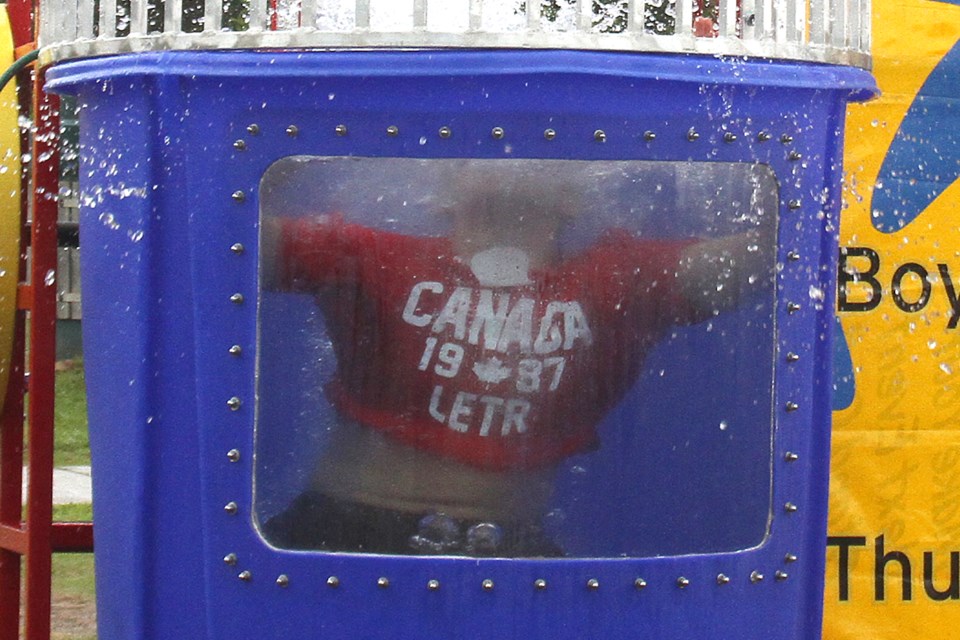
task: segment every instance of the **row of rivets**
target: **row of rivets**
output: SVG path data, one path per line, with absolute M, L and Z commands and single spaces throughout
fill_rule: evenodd
M 598 579 L 592 578 L 585 581 L 585 587 L 591 591 L 597 591 L 601 587 Z M 675 583 L 678 588 L 685 588 L 691 586 L 691 580 L 683 575 L 676 579 Z M 533 587 L 539 591 L 545 591 L 548 586 L 546 579 L 540 578 L 533 581 Z M 337 588 L 341 586 L 341 579 L 336 576 L 329 576 L 326 581 L 327 586 L 331 588 Z M 716 584 L 723 586 L 731 583 L 731 577 L 721 572 L 716 578 Z M 488 578 L 481 581 L 481 588 L 485 591 L 493 591 L 495 587 L 495 581 Z M 436 579 L 429 579 L 426 584 L 426 588 L 431 591 L 436 591 L 440 589 L 441 583 Z M 389 578 L 381 576 L 376 581 L 376 585 L 382 589 L 388 589 L 391 585 Z M 764 575 L 758 571 L 752 571 L 749 577 L 750 583 L 757 583 L 763 581 Z M 647 588 L 648 584 L 643 578 L 636 578 L 633 583 L 634 589 L 641 590 Z M 235 565 L 237 560 L 236 554 L 230 554 L 223 559 L 228 565 Z M 778 570 L 775 575 L 778 580 L 785 580 L 789 576 L 786 572 Z M 288 576 L 282 574 L 278 580 L 278 584 L 283 581 L 285 587 L 289 582 Z M 784 561 L 789 562 L 796 562 L 796 556 L 788 553 Z
M 786 203 L 787 210 L 797 211 L 802 208 L 804 202 L 799 198 L 791 198 Z M 787 312 L 792 315 L 801 309 L 801 305 L 795 302 L 788 301 L 786 305 Z M 786 363 L 797 363 L 800 359 L 800 355 L 789 350 L 785 356 Z M 785 411 L 789 413 L 799 410 L 799 404 L 789 399 L 784 405 Z M 795 250 L 789 250 L 786 255 L 788 262 L 798 262 L 802 256 Z M 787 451 L 782 455 L 785 462 L 789 463 L 797 461 L 799 456 L 791 451 Z M 787 501 L 784 505 L 784 513 L 789 514 L 797 512 L 797 506 L 792 502 Z M 788 152 L 787 161 L 798 161 L 802 156 L 797 150 L 793 149 Z M 781 134 L 780 142 L 785 145 L 792 143 L 794 139 L 790 134 Z M 774 576 L 777 581 L 783 581 L 787 579 L 787 573 L 781 570 L 776 570 Z M 758 582 L 763 579 L 763 575 L 755 572 L 751 576 L 751 581 Z M 795 555 L 787 553 L 784 558 L 785 563 L 797 560 Z
M 505 131 L 503 127 L 498 126 L 491 129 L 491 136 L 497 140 L 504 139 Z M 443 126 L 438 129 L 439 138 L 450 139 L 453 134 L 451 127 Z M 348 134 L 348 127 L 343 124 L 339 124 L 334 127 L 334 133 L 342 138 Z M 739 136 L 732 132 L 724 132 L 723 141 L 727 143 L 732 143 L 738 140 Z M 605 131 L 597 129 L 593 135 L 595 141 L 604 142 L 608 139 Z M 386 134 L 391 137 L 396 137 L 400 134 L 399 126 L 391 125 L 386 128 Z M 291 137 L 296 137 L 299 133 L 299 128 L 295 125 L 288 125 L 285 130 L 286 134 Z M 698 140 L 701 136 L 694 128 L 690 128 L 687 133 L 687 139 L 692 142 Z M 761 131 L 756 136 L 756 141 L 763 142 L 771 140 L 772 136 L 769 132 Z M 546 140 L 554 140 L 557 134 L 556 129 L 546 128 L 543 135 Z M 241 139 L 233 142 L 233 147 L 240 151 L 247 150 L 247 143 Z M 256 123 L 247 126 L 247 131 L 252 135 L 259 135 L 260 129 Z M 644 140 L 651 141 L 656 140 L 656 134 L 652 131 L 648 130 L 643 133 Z M 794 149 L 788 156 L 788 160 L 795 161 L 801 159 L 802 155 Z M 785 134 L 779 139 L 785 144 L 793 141 L 793 137 Z M 241 202 L 244 194 L 237 191 L 234 195 L 240 194 Z
M 236 189 L 230 195 L 231 200 L 238 205 L 243 204 L 247 201 L 247 192 L 242 189 Z M 239 410 L 243 404 L 241 399 L 237 396 L 232 396 L 226 402 L 228 409 L 235 412 Z M 226 459 L 231 463 L 238 463 L 241 459 L 241 453 L 239 449 L 233 448 L 226 452 Z M 235 501 L 230 501 L 224 507 L 225 513 L 234 517 L 239 511 L 239 504 Z M 230 252 L 239 257 L 245 253 L 245 246 L 238 241 L 229 246 Z M 245 301 L 244 295 L 239 292 L 229 295 L 229 301 L 235 305 L 242 305 Z M 260 126 L 254 122 L 246 126 L 246 132 L 252 136 L 258 136 L 261 132 Z M 239 357 L 242 353 L 242 347 L 238 344 L 233 344 L 226 350 L 230 356 Z M 222 558 L 227 565 L 232 566 L 237 565 L 237 557 L 235 553 L 229 553 Z M 238 574 L 238 578 L 243 581 L 248 582 L 253 578 L 250 570 L 244 570 Z M 242 140 L 238 140 L 233 143 L 233 147 L 239 151 L 247 150 L 247 143 Z M 290 579 L 285 575 L 280 575 L 276 580 L 276 584 L 282 587 L 286 587 Z M 297 132 L 296 126 L 287 128 L 287 134 L 295 136 Z
M 282 574 L 276 578 L 275 583 L 280 587 L 284 588 L 289 586 L 289 576 Z M 251 570 L 242 570 L 237 576 L 241 581 L 250 582 L 253 578 Z

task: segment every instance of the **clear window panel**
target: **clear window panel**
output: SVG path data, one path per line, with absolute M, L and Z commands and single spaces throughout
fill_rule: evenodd
M 277 161 L 262 177 L 255 490 L 255 516 L 263 537 L 278 548 L 369 553 L 518 557 L 624 557 L 732 551 L 761 545 L 767 535 L 771 510 L 777 183 L 770 168 L 760 164 L 549 160 L 454 160 L 296 156 Z

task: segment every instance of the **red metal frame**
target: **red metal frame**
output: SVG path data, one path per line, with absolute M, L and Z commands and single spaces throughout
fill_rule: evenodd
M 53 441 L 56 340 L 57 197 L 59 185 L 59 99 L 43 91 L 43 70 L 36 72 L 30 101 L 29 71 L 21 75 L 20 109 L 31 109 L 35 117 L 36 131 L 30 139 L 32 184 L 24 179 L 21 213 L 21 247 L 31 247 L 29 272 L 24 248 L 19 265 L 20 275 L 10 376 L 0 421 L 0 640 L 15 640 L 19 635 L 21 600 L 23 604 L 25 640 L 49 640 L 50 632 L 52 552 L 60 551 L 83 552 L 93 551 L 92 523 L 53 523 L 52 518 Z M 36 12 L 30 0 L 10 0 L 8 7 L 16 47 L 21 48 L 30 46 Z M 28 461 L 30 469 L 25 521 L 21 519 L 23 495 L 22 490 L 25 434 L 29 441 Z M 27 224 L 27 211 L 32 211 L 33 223 Z M 25 395 L 31 399 L 25 418 Z M 21 594 L 21 577 L 25 587 Z

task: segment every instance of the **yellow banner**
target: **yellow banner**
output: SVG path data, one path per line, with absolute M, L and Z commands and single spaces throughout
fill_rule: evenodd
M 874 72 L 883 95 L 878 100 L 849 108 L 845 156 L 847 206 L 842 215 L 838 312 L 842 326 L 836 382 L 824 636 L 827 640 L 901 640 L 960 637 L 960 326 L 960 0 L 873 0 Z

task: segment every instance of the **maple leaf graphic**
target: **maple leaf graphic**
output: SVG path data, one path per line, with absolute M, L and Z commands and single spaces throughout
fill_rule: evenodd
M 472 368 L 473 372 L 481 382 L 497 384 L 510 376 L 512 370 L 508 367 L 504 367 L 502 361 L 496 357 L 492 357 L 484 361 L 475 363 Z

